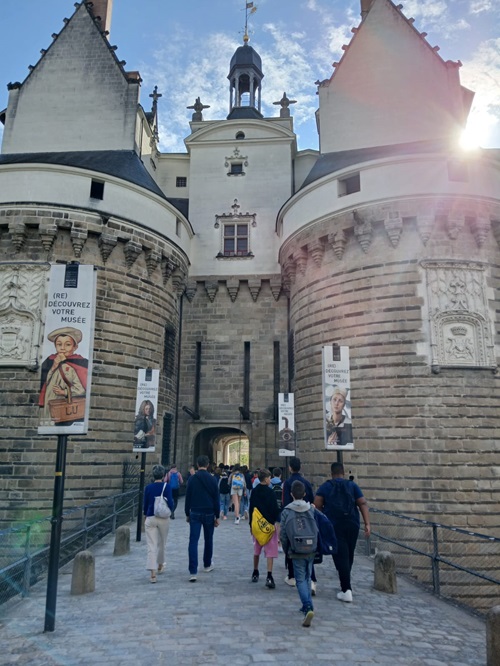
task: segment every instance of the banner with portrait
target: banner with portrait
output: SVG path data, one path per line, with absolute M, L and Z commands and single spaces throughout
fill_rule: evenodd
M 157 412 L 159 381 L 159 369 L 148 369 L 138 369 L 138 376 L 134 425 L 133 452 L 155 452 L 157 420 Z
M 323 379 L 324 434 L 325 448 L 329 450 L 354 450 L 352 430 L 351 409 L 350 380 L 349 348 L 345 346 L 331 345 L 323 347 L 322 353 Z
M 278 429 L 279 451 L 279 456 L 284 457 L 290 457 L 295 455 L 295 441 L 296 436 L 295 429 L 294 398 L 294 393 L 278 393 Z
M 50 269 L 42 355 L 39 402 L 40 412 L 38 434 L 86 434 L 88 430 L 92 368 L 95 311 L 96 277 L 93 265 L 80 265 L 76 263 L 64 265 L 52 265 Z

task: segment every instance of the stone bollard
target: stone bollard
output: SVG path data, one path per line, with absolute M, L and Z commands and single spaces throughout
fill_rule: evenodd
M 487 666 L 500 666 L 500 604 L 491 608 L 486 617 L 486 637 L 487 659 Z
M 73 566 L 73 570 L 71 586 L 71 595 L 79 595 L 95 591 L 95 560 L 93 555 L 89 550 L 78 552 L 75 558 Z
M 127 554 L 130 552 L 130 527 L 126 525 L 121 525 L 123 526 L 118 527 L 115 533 L 114 556 L 119 556 Z
M 374 587 L 376 590 L 396 595 L 397 591 L 396 565 L 394 557 L 392 553 L 388 551 L 380 551 L 375 555 L 374 580 Z

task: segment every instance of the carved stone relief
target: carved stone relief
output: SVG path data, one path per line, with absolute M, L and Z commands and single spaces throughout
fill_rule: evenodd
M 431 339 L 431 366 L 436 367 L 445 366 L 496 367 L 492 331 L 492 323 L 488 304 L 485 265 L 475 262 L 453 261 L 426 261 L 421 264 L 426 272 L 426 277 Z
M 49 265 L 5 264 L 0 266 L 0 366 L 23 366 L 33 368 L 37 367 L 43 302 Z

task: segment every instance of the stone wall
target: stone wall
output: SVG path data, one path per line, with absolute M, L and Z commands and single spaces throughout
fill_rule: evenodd
M 179 314 L 179 294 L 184 290 L 187 265 L 185 257 L 164 238 L 120 219 L 104 218 L 91 212 L 24 206 L 5 206 L 0 209 L 0 278 L 15 271 L 34 270 L 55 262 L 77 260 L 84 264 L 93 264 L 97 271 L 97 300 L 92 388 L 89 431 L 87 436 L 69 437 L 66 474 L 65 508 L 78 505 L 97 497 L 122 491 L 123 462 L 136 460 L 132 452 L 133 426 L 138 367 L 157 367 L 161 369 L 158 408 L 157 451 L 147 456 L 147 467 L 160 460 L 163 413 L 174 413 L 176 368 L 166 376 L 163 370 L 164 329 L 167 324 L 177 331 Z M 14 361 L 0 367 L 0 459 L 9 462 L 0 465 L 2 484 L 1 520 L 23 520 L 50 513 L 55 463 L 56 437 L 37 435 L 40 367 Z M 25 308 L 22 295 L 14 285 L 8 295 L 15 307 Z
M 282 250 L 283 275 L 291 298 L 291 327 L 294 332 L 295 377 L 294 382 L 297 425 L 301 438 L 298 451 L 305 463 L 304 470 L 317 484 L 329 476 L 329 466 L 337 454 L 324 448 L 321 346 L 337 343 L 350 346 L 352 409 L 355 451 L 344 453 L 344 462 L 365 491 L 370 503 L 380 508 L 431 519 L 488 533 L 500 525 L 500 442 L 499 381 L 496 369 L 499 249 L 495 239 L 498 211 L 483 211 L 483 217 L 471 216 L 442 198 L 433 202 L 406 201 L 389 205 L 383 217 L 374 205 L 312 225 L 286 242 Z M 460 353 L 453 368 L 445 355 L 458 343 L 448 329 L 438 329 L 446 312 L 450 312 L 473 339 L 474 353 L 481 347 L 473 363 L 461 365 Z M 437 365 L 436 354 L 444 361 Z
M 275 342 L 279 342 L 280 392 L 288 389 L 287 356 L 287 296 L 281 291 L 281 276 L 265 276 L 249 280 L 236 277 L 230 280 L 213 278 L 199 279 L 188 283 L 183 310 L 183 330 L 182 339 L 180 405 L 194 406 L 196 366 L 196 343 L 201 341 L 200 405 L 199 410 L 200 420 L 193 423 L 190 417 L 180 412 L 179 421 L 177 462 L 183 469 L 193 462 L 195 436 L 202 430 L 213 428 L 214 435 L 228 428 L 240 430 L 248 435 L 250 442 L 250 464 L 257 467 L 277 461 L 277 445 L 275 440 L 274 406 L 275 402 L 273 359 Z M 250 417 L 248 421 L 240 421 L 239 407 L 243 406 L 244 388 L 244 342 L 250 342 L 249 405 Z

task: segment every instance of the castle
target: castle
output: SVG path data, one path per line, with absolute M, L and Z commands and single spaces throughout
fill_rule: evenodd
M 226 460 L 229 444 L 248 443 L 251 466 L 285 464 L 278 454 L 278 393 L 294 393 L 297 448 L 308 476 L 317 484 L 326 477 L 335 454 L 325 449 L 322 347 L 338 343 L 350 349 L 354 449 L 343 456 L 372 505 L 489 533 L 500 525 L 500 421 L 497 362 L 500 261 L 500 156 L 497 150 L 459 151 L 458 144 L 474 95 L 459 83 L 460 62 L 445 61 L 392 0 L 361 0 L 361 20 L 332 75 L 318 84 L 319 150 L 297 151 L 289 98 L 284 93 L 276 118 L 261 115 L 265 64 L 246 38 L 228 64 L 229 93 L 227 118 L 203 120 L 204 103 L 196 98 L 183 154 L 162 154 L 158 148 L 158 91 L 153 92 L 150 112 L 139 103 L 140 73 L 126 70 L 107 38 L 112 0 L 81 1 L 23 83 L 10 83 L 8 105 L 0 114 L 4 129 L 0 168 L 0 448 L 2 452 L 2 520 L 19 520 L 50 512 L 56 437 L 38 435 L 41 350 L 49 266 L 76 261 L 97 269 L 97 296 L 89 434 L 70 438 L 67 459 L 66 507 L 121 490 L 124 462 L 133 461 L 132 438 L 138 368 L 160 369 L 156 449 L 147 462 L 175 462 L 183 471 L 203 452 L 215 461 Z

